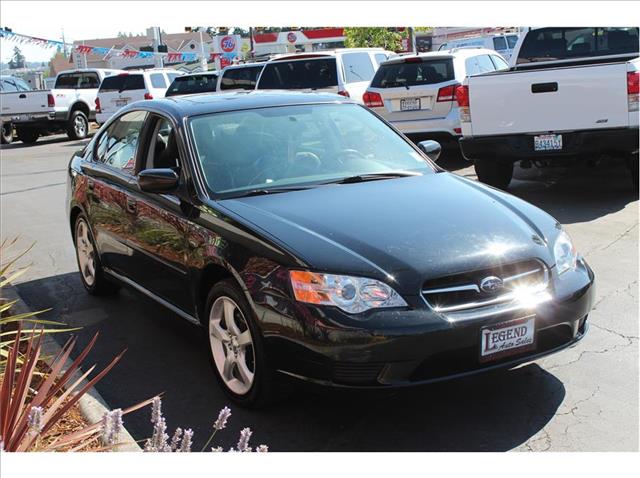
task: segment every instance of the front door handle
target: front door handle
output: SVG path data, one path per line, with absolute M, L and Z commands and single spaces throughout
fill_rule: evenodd
M 135 214 L 137 211 L 137 203 L 134 199 L 130 198 L 127 198 L 126 203 L 126 208 L 129 213 Z

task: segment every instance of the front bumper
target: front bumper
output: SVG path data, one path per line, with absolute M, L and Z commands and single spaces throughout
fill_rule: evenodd
M 513 162 L 524 159 L 541 159 L 556 157 L 577 157 L 581 156 L 588 159 L 601 154 L 627 154 L 638 150 L 638 144 L 639 136 L 637 127 L 633 128 L 626 128 L 606 129 L 550 133 L 562 135 L 563 149 L 558 151 L 534 151 L 534 134 L 503 135 L 499 136 L 464 137 L 460 138 L 460 145 L 463 155 L 470 160 L 487 158 Z
M 455 378 L 499 368 L 511 368 L 569 347 L 584 337 L 588 329 L 587 316 L 593 304 L 594 292 L 594 275 L 586 263 L 580 260 L 578 269 L 571 273 L 575 277 L 563 278 L 565 284 L 554 288 L 552 300 L 527 311 L 512 311 L 468 321 L 451 321 L 427 307 L 419 307 L 404 311 L 378 311 L 369 320 L 381 325 L 370 329 L 359 327 L 338 325 L 342 320 L 339 313 L 301 305 L 296 306 L 303 319 L 302 333 L 284 332 L 281 327 L 276 334 L 265 334 L 268 355 L 278 372 L 296 379 L 324 386 L 346 388 L 394 388 L 418 385 Z M 480 362 L 481 328 L 526 316 L 535 313 L 536 349 L 492 361 Z M 398 327 L 400 320 L 411 325 Z

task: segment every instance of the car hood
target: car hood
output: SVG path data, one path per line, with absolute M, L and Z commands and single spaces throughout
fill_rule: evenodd
M 557 224 L 555 220 L 535 207 L 510 195 L 449 173 L 442 172 L 427 175 L 351 184 L 330 185 L 299 191 L 224 200 L 217 202 L 251 227 L 286 249 L 314 270 L 370 277 L 385 281 L 404 294 L 417 294 L 424 280 L 520 260 L 538 258 L 550 265 L 554 263 L 549 246 L 549 237 L 557 234 Z

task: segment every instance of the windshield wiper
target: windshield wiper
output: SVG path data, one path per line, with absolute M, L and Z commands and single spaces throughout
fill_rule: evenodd
M 396 172 L 392 171 L 390 172 L 370 173 L 351 176 L 325 182 L 321 184 L 347 184 L 371 181 L 398 178 L 403 177 L 420 176 L 421 173 L 402 171 L 398 171 Z
M 295 191 L 310 189 L 315 186 L 286 186 L 284 187 L 262 188 L 258 188 L 245 191 L 239 191 L 237 195 L 231 196 L 234 198 L 256 196 L 281 193 Z

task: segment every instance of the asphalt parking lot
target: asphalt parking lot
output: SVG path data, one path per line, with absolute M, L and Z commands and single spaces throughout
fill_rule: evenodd
M 629 451 L 638 449 L 638 197 L 633 194 L 627 171 L 620 162 L 570 170 L 518 170 L 510 192 L 543 208 L 562 222 L 597 275 L 597 303 L 590 317 L 591 329 L 586 338 L 572 349 L 510 371 L 487 374 L 417 389 L 374 395 L 297 391 L 288 399 L 268 411 L 248 411 L 233 406 L 230 426 L 216 437 L 216 443 L 228 447 L 236 444 L 239 430 L 248 425 L 254 430 L 253 443 L 267 443 L 272 451 Z M 17 143 L 2 147 L 0 162 L 2 238 L 20 237 L 22 246 L 36 243 L 27 260 L 33 264 L 17 283 L 19 293 L 33 309 L 53 308 L 42 316 L 84 328 L 78 333 L 85 344 L 97 330 L 101 334 L 89 361 L 103 364 L 126 347 L 125 359 L 96 387 L 112 408 L 123 407 L 164 391 L 164 408 L 170 432 L 177 426 L 194 429 L 196 449 L 204 443 L 220 408 L 229 404 L 212 375 L 199 329 L 135 292 L 124 290 L 113 298 L 88 297 L 80 282 L 65 211 L 65 175 L 69 156 L 83 143 L 58 136 L 40 139 L 33 147 Z M 150 436 L 149 410 L 126 417 L 125 424 L 137 440 Z M 440 163 L 457 174 L 473 177 L 473 168 L 459 158 L 449 156 Z

